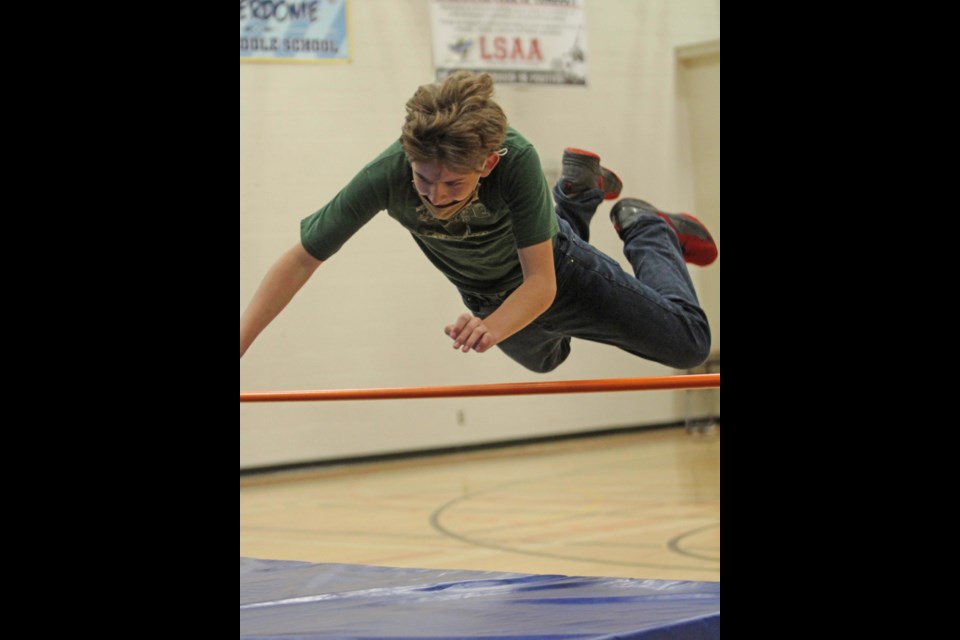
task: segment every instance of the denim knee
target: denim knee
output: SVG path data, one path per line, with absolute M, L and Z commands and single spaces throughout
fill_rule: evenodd
M 709 359 L 712 347 L 712 336 L 709 324 L 705 319 L 703 321 L 692 323 L 685 338 L 678 339 L 674 345 L 670 361 L 663 363 L 676 369 L 684 370 L 697 368 Z
M 559 341 L 550 351 L 545 351 L 542 347 L 536 350 L 523 348 L 516 344 L 511 344 L 509 339 L 499 346 L 502 352 L 519 364 L 533 373 L 542 374 L 547 374 L 556 370 L 560 365 L 564 363 L 571 353 L 570 339 Z
M 533 373 L 542 374 L 548 374 L 553 372 L 562 364 L 565 359 L 566 358 L 558 360 L 551 360 L 533 363 L 528 363 L 521 362 L 519 363 Z

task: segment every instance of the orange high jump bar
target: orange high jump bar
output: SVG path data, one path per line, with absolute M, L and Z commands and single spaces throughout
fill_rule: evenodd
M 540 395 L 573 394 L 635 391 L 686 390 L 720 388 L 720 374 L 703 374 L 656 377 L 525 383 L 517 383 L 406 388 L 250 393 L 240 393 L 240 403 L 273 403 L 339 401 L 416 399 Z

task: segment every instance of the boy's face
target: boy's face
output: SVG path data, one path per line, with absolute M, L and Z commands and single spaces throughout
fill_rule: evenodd
M 472 195 L 481 179 L 487 177 L 499 161 L 500 157 L 496 154 L 490 154 L 482 168 L 476 171 L 465 173 L 460 173 L 450 170 L 436 162 L 412 162 L 412 166 L 415 186 L 418 192 L 432 204 L 437 207 L 445 207 L 459 202 Z

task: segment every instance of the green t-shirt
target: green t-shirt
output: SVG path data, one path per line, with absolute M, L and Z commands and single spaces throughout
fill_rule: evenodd
M 385 211 L 407 229 L 426 256 L 455 286 L 477 293 L 500 293 L 514 288 L 524 282 L 517 251 L 552 239 L 559 230 L 550 192 L 535 148 L 518 133 L 510 129 L 504 145 L 507 153 L 487 178 L 481 181 L 479 200 L 446 222 L 432 217 L 420 200 L 413 184 L 412 170 L 399 142 L 395 143 L 362 170 L 331 202 L 301 223 L 302 245 L 317 260 L 328 260 L 365 224 L 381 211 Z

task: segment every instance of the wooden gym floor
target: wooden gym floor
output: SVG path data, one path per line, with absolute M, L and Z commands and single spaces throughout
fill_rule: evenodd
M 504 449 L 351 466 L 331 467 L 301 473 L 243 478 L 240 483 L 240 557 L 433 569 L 450 569 L 668 580 L 720 581 L 720 435 L 690 435 L 679 429 L 572 440 Z

